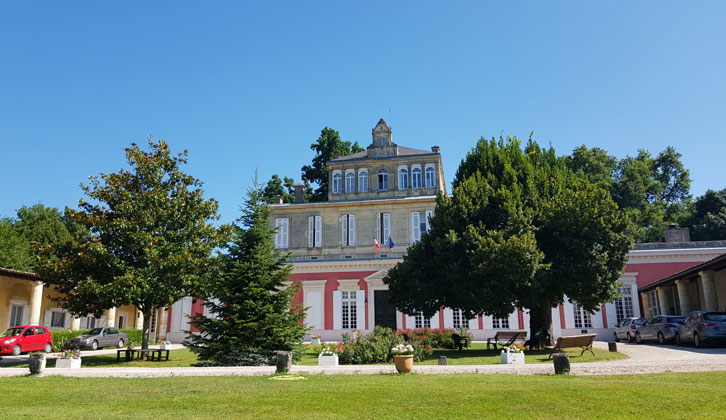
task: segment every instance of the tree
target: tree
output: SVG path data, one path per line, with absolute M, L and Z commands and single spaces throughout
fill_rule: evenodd
M 267 183 L 265 187 L 262 191 L 262 195 L 266 203 L 270 204 L 274 203 L 275 197 L 278 196 L 282 197 L 284 203 L 290 203 L 294 202 L 294 179 L 287 177 L 281 180 L 277 174 L 273 174 L 271 178 Z
M 687 225 L 690 229 L 692 239 L 701 241 L 714 240 L 726 240 L 726 188 L 719 191 L 709 190 L 702 196 L 697 198 L 694 203 L 693 213 Z
M 173 157 L 166 141 L 153 142 L 149 137 L 149 151 L 144 151 L 135 144 L 125 149 L 130 171 L 122 169 L 118 172 L 90 178 L 90 185 L 80 185 L 88 199 L 79 200 L 80 211 L 67 209 L 68 217 L 92 232 L 87 236 L 77 233 L 74 241 L 51 245 L 44 248 L 37 273 L 61 292 L 59 303 L 75 315 L 92 313 L 98 316 L 106 309 L 123 305 L 135 305 L 144 315 L 144 328 L 143 349 L 148 347 L 151 313 L 156 308 L 166 307 L 181 298 L 197 292 L 202 278 L 213 268 L 215 259 L 211 255 L 214 248 L 225 241 L 228 227 L 215 227 L 210 221 L 217 219 L 217 202 L 212 199 L 204 200 L 201 181 L 181 171 L 181 166 L 187 162 L 187 150 Z
M 409 249 L 403 261 L 390 270 L 384 282 L 388 285 L 394 305 L 400 310 L 409 314 L 421 311 L 427 316 L 433 315 L 441 306 L 461 309 L 469 319 L 480 313 L 504 318 L 517 308 L 529 308 L 531 334 L 544 327 L 551 331 L 551 309 L 569 298 L 588 311 L 596 310 L 601 303 L 617 297 L 617 283 L 630 247 L 630 240 L 624 233 L 626 222 L 608 193 L 567 168 L 563 160 L 556 157 L 553 149 L 543 150 L 531 138 L 524 151 L 516 138 L 487 141 L 482 138 L 459 166 L 453 184 L 452 196 L 438 195 L 434 215 L 430 221 L 431 230 Z
M 613 176 L 617 168 L 617 158 L 609 154 L 604 150 L 598 147 L 588 148 L 583 144 L 573 150 L 572 155 L 565 157 L 565 163 L 569 169 L 586 177 L 592 183 L 610 192 L 614 183 Z
M 55 208 L 47 207 L 42 204 L 36 204 L 32 206 L 23 206 L 18 210 L 14 219 L 1 219 L 0 228 L 0 266 L 23 271 L 32 271 L 36 265 L 37 253 L 38 249 L 52 244 L 61 243 L 72 240 L 73 236 L 71 231 L 81 234 L 88 234 L 85 230 L 71 222 Z
M 228 247 L 228 254 L 222 257 L 222 274 L 209 278 L 205 288 L 206 294 L 205 304 L 210 315 L 197 314 L 191 318 L 191 324 L 199 328 L 200 334 L 189 334 L 188 341 L 202 364 L 217 365 L 267 364 L 277 350 L 293 350 L 298 347 L 307 329 L 303 324 L 305 311 L 299 306 L 292 306 L 293 298 L 299 289 L 299 285 L 287 287 L 285 283 L 290 276 L 291 268 L 287 261 L 289 254 L 281 254 L 274 248 L 274 231 L 269 222 L 270 213 L 263 192 L 256 187 L 249 190 L 242 215 L 233 227 L 233 238 Z
M 327 162 L 339 156 L 345 156 L 365 150 L 356 143 L 358 142 L 342 141 L 338 132 L 332 128 L 325 127 L 321 132 L 320 136 L 315 143 L 311 144 L 310 148 L 316 153 L 311 165 L 306 165 L 302 167 L 302 180 L 318 185 L 312 194 L 311 201 L 327 201 L 329 189 L 329 171 L 327 166 Z

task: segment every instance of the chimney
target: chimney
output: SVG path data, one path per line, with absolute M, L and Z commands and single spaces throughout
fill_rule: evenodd
M 305 200 L 305 186 L 302 184 L 295 184 L 294 187 L 294 203 L 303 203 Z
M 678 228 L 675 223 L 671 223 L 664 233 L 666 243 L 690 242 L 690 235 L 689 228 Z
M 437 145 L 431 147 L 431 151 L 435 153 L 439 153 L 440 151 L 440 150 L 439 146 L 435 146 Z
M 283 197 L 280 195 L 275 195 L 273 204 L 283 204 Z

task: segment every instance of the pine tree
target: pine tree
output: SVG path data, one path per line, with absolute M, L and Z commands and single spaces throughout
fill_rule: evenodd
M 287 287 L 285 283 L 290 276 L 291 268 L 286 262 L 290 254 L 280 254 L 274 247 L 274 228 L 270 227 L 269 217 L 270 213 L 262 190 L 256 186 L 248 192 L 242 215 L 233 226 L 233 237 L 228 249 L 228 254 L 222 257 L 221 272 L 207 283 L 205 305 L 210 316 L 199 314 L 192 316 L 191 324 L 199 329 L 200 334 L 189 334 L 188 342 L 202 365 L 258 365 L 270 363 L 276 352 L 280 350 L 298 350 L 307 328 L 304 324 L 304 309 L 298 305 L 293 307 L 291 302 L 299 289 L 298 285 Z

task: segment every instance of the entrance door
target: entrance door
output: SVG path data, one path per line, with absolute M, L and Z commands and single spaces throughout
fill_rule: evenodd
M 375 325 L 390 328 L 396 331 L 396 310 L 389 300 L 389 291 L 385 290 L 376 290 L 374 293 L 374 303 L 375 307 L 374 314 L 374 321 Z

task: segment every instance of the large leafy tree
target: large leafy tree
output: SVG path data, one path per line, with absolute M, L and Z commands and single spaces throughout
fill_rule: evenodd
M 291 274 L 291 268 L 287 261 L 289 255 L 279 253 L 274 247 L 274 231 L 269 222 L 270 213 L 263 192 L 257 188 L 249 190 L 241 216 L 233 227 L 233 238 L 228 247 L 228 254 L 222 256 L 222 271 L 220 275 L 209 277 L 205 285 L 206 298 L 205 302 L 209 315 L 199 314 L 192 317 L 191 323 L 200 330 L 200 334 L 190 334 L 188 340 L 201 363 L 214 365 L 266 364 L 277 350 L 293 350 L 298 347 L 305 333 L 303 308 L 291 305 L 300 285 L 287 287 L 286 282 Z
M 411 247 L 403 261 L 390 270 L 386 279 L 394 306 L 406 313 L 423 312 L 430 317 L 442 306 L 462 309 L 470 318 L 480 313 L 504 318 L 516 308 L 529 308 L 532 335 L 542 327 L 551 330 L 551 309 L 564 301 L 566 296 L 587 310 L 595 310 L 601 302 L 612 300 L 617 294 L 617 282 L 631 244 L 625 232 L 626 221 L 606 191 L 568 169 L 551 148 L 544 151 L 531 139 L 523 151 L 516 137 L 497 140 L 481 139 L 463 161 L 457 171 L 451 196 L 439 195 L 430 231 Z
M 697 198 L 694 203 L 692 216 L 687 224 L 691 231 L 691 238 L 694 240 L 726 240 L 726 188 L 719 191 L 709 190 L 702 196 Z
M 363 151 L 365 150 L 356 142 L 342 141 L 338 132 L 339 131 L 326 127 L 321 132 L 320 137 L 310 147 L 315 153 L 312 164 L 303 166 L 301 170 L 303 181 L 309 182 L 317 185 L 311 196 L 311 201 L 327 201 L 329 189 L 329 171 L 327 165 L 328 162 L 338 156 L 344 156 Z
M 202 278 L 214 267 L 213 249 L 225 240 L 228 228 L 216 226 L 210 222 L 218 218 L 216 200 L 203 198 L 202 182 L 182 171 L 181 166 L 187 162 L 187 151 L 173 156 L 165 141 L 154 142 L 149 138 L 147 152 L 135 144 L 125 150 L 130 169 L 90 178 L 90 185 L 80 185 L 88 198 L 79 200 L 79 210 L 67 210 L 69 217 L 76 223 L 88 229 L 91 235 L 76 234 L 75 240 L 46 247 L 41 257 L 38 273 L 61 292 L 60 304 L 76 315 L 91 313 L 99 315 L 106 309 L 123 305 L 135 305 L 144 315 L 144 336 L 142 346 L 147 349 L 152 309 L 168 306 L 183 297 L 197 292 Z

